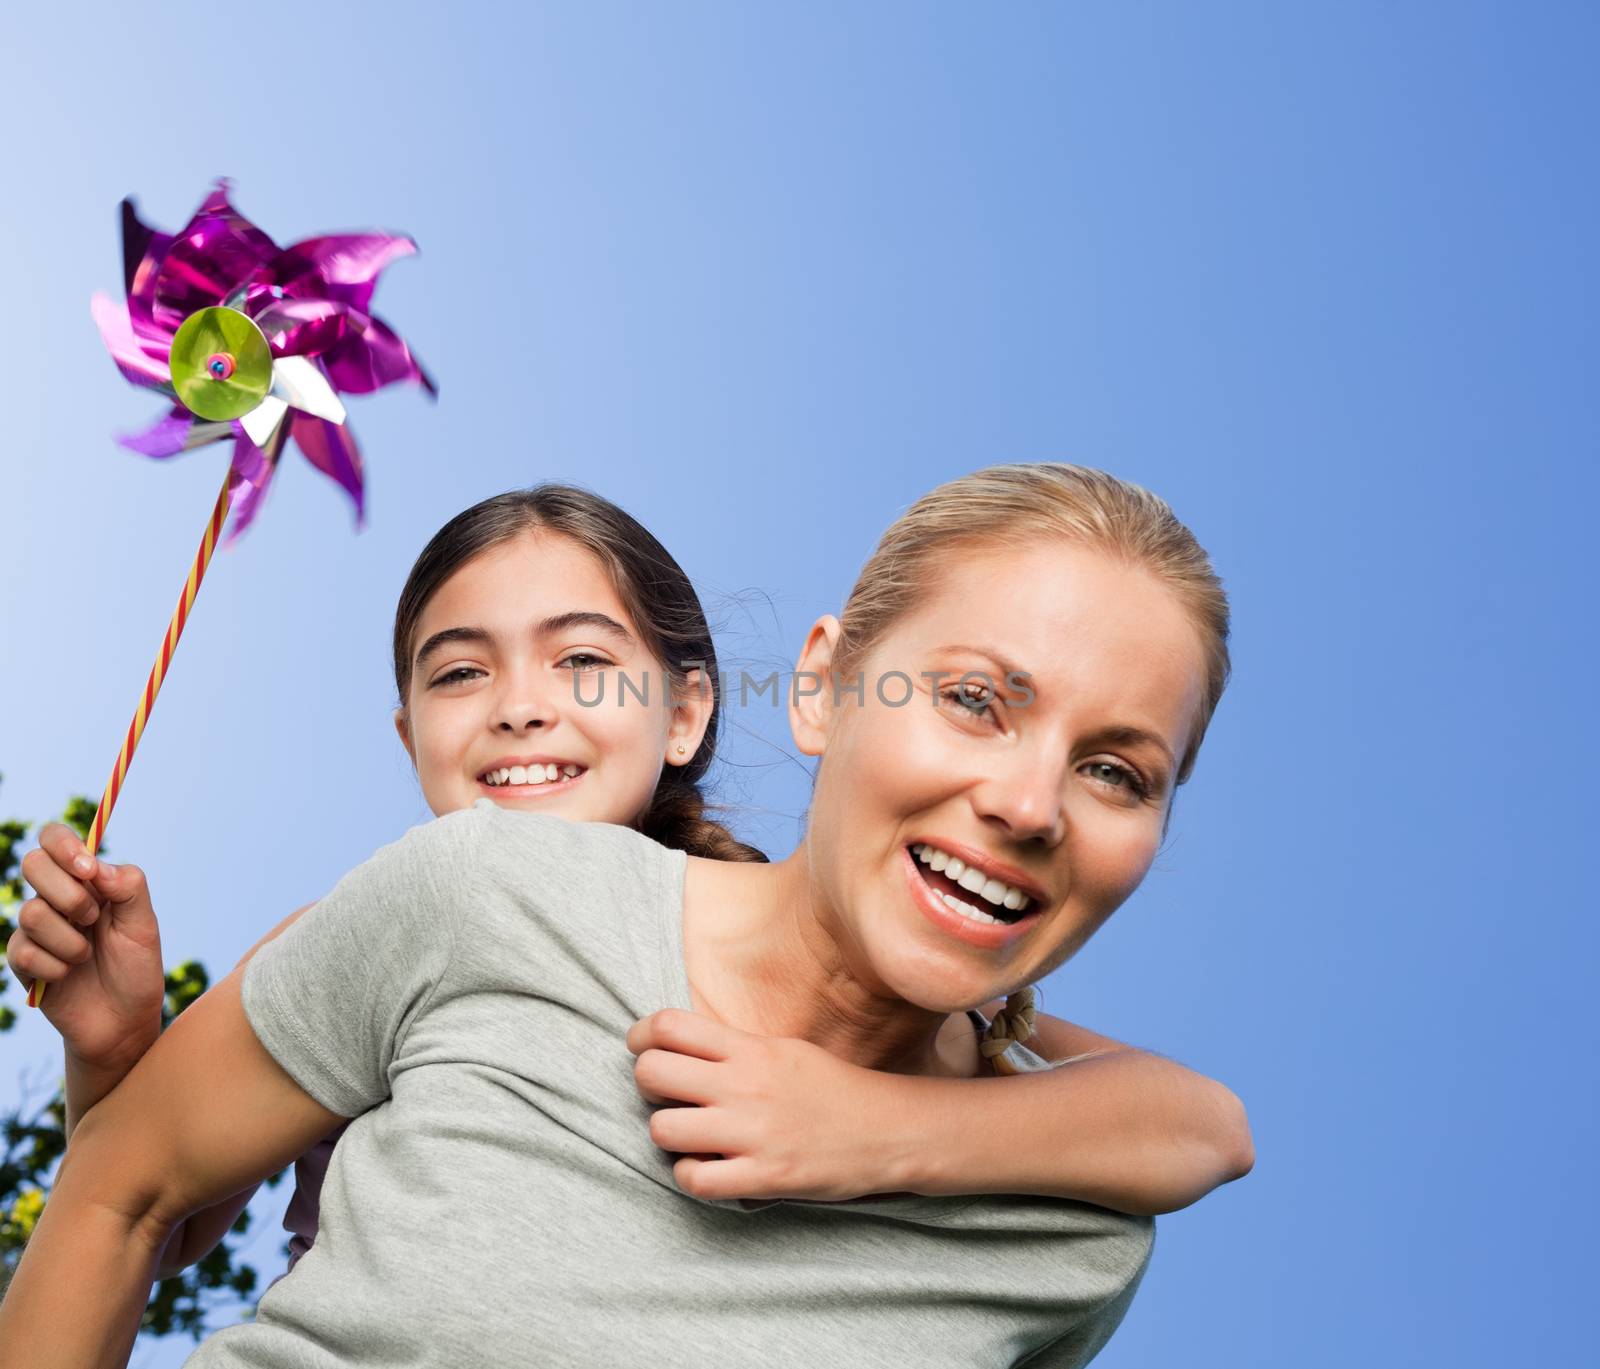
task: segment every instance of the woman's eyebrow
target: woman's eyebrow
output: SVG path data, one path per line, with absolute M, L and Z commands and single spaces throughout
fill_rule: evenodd
M 1128 725 L 1118 725 L 1101 729 L 1095 732 L 1089 740 L 1115 744 L 1132 745 L 1146 744 L 1155 747 L 1164 755 L 1170 768 L 1173 762 L 1173 754 L 1171 748 L 1160 735 L 1142 728 Z
M 935 653 L 967 652 L 985 656 L 998 665 L 1007 678 L 1019 676 L 1026 677 L 1027 673 L 1017 669 L 1000 653 L 992 647 L 981 645 L 962 643 L 946 643 L 935 648 Z
M 1095 732 L 1088 740 L 1127 745 L 1149 745 L 1159 750 L 1166 759 L 1169 767 L 1174 763 L 1172 749 L 1162 736 L 1148 729 L 1132 725 L 1123 724 L 1102 728 Z M 942 652 L 966 651 L 987 656 L 1005 671 L 1008 679 L 1019 677 L 1031 681 L 1031 675 L 1012 666 L 1004 656 L 992 647 L 963 643 L 950 643 L 935 649 Z
M 586 627 L 605 632 L 629 646 L 633 644 L 633 637 L 622 624 L 608 615 L 597 611 L 571 611 L 544 618 L 534 627 L 535 635 L 542 636 L 564 633 L 578 627 Z M 419 671 L 433 654 L 452 643 L 464 643 L 491 648 L 496 645 L 495 634 L 480 626 L 454 626 L 431 635 L 419 650 L 413 668 Z

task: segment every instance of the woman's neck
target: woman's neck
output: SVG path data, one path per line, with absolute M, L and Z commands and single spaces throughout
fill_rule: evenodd
M 885 986 L 864 984 L 849 964 L 836 935 L 837 919 L 817 904 L 803 844 L 793 855 L 775 864 L 749 864 L 690 858 L 685 884 L 684 939 L 686 969 L 694 1010 L 754 1034 L 804 1039 L 862 1067 L 907 1074 L 970 1076 L 982 1072 L 975 1038 L 964 1015 L 927 1011 L 896 997 Z

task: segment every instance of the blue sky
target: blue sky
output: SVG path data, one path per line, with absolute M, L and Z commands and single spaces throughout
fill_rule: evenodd
M 376 301 L 440 380 L 439 403 L 396 388 L 350 406 L 368 465 L 370 526 L 357 537 L 343 496 L 292 453 L 245 542 L 215 561 L 111 823 L 107 854 L 149 871 L 169 954 L 224 970 L 268 927 L 427 813 L 389 722 L 388 632 L 403 575 L 438 524 L 482 496 L 543 479 L 575 479 L 626 505 L 677 553 L 717 618 L 725 667 L 784 668 L 900 509 L 939 481 L 996 460 L 1065 459 L 1105 467 L 1162 493 L 1210 551 L 1234 601 L 1234 675 L 1161 857 L 1142 889 L 1044 990 L 1044 1008 L 1223 1078 L 1248 1104 L 1259 1157 L 1250 1177 L 1159 1223 L 1154 1264 L 1104 1367 L 1574 1364 L 1588 1352 L 1586 1227 L 1593 1218 L 1595 901 L 1580 882 L 1579 841 L 1592 813 L 1595 463 L 1596 11 L 1583 5 L 708 5 L 101 7 L 9 17 L 0 51 L 0 107 L 8 137 L 0 369 L 10 399 L 0 465 L 8 666 L 0 685 L 0 811 L 35 818 L 101 789 L 220 479 L 220 447 L 155 464 L 112 445 L 157 407 L 118 379 L 89 321 L 88 295 L 120 286 L 116 202 L 133 192 L 148 220 L 175 229 L 223 173 L 240 207 L 280 240 L 374 225 L 412 233 L 422 254 L 389 269 Z M 740 831 L 777 852 L 793 846 L 806 778 L 776 714 L 743 713 L 723 781 Z M 53 1038 L 33 1019 L 3 1040 L 0 1101 L 52 1070 Z M 181 1362 L 178 1341 L 138 1352 L 141 1369 Z M 275 1270 L 275 1211 L 256 1249 Z

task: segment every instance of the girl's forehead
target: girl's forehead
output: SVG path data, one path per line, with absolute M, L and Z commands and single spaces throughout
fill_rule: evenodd
M 424 609 L 423 622 L 469 614 L 479 619 L 512 621 L 546 617 L 580 608 L 607 613 L 632 629 L 626 610 L 605 567 L 592 552 L 566 537 L 547 533 L 526 533 L 511 541 L 486 549 L 458 568 L 446 579 Z

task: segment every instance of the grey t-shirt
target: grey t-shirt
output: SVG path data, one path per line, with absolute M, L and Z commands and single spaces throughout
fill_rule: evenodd
M 675 1187 L 671 1156 L 652 1141 L 624 1035 L 635 1021 L 664 1006 L 691 1009 L 681 933 L 685 858 L 626 828 L 502 810 L 489 800 L 415 828 L 343 878 L 331 893 L 249 962 L 242 984 L 244 1011 L 265 1048 L 313 1098 L 352 1121 L 337 1144 L 323 1187 L 317 1243 L 260 1301 L 257 1320 L 214 1333 L 186 1363 L 271 1369 L 402 1366 L 725 1367 L 905 1366 L 964 1369 L 1021 1364 L 1058 1369 L 1087 1363 L 1120 1323 L 1151 1256 L 1154 1221 L 1062 1199 L 1002 1195 L 878 1198 L 845 1202 L 700 1200 Z

